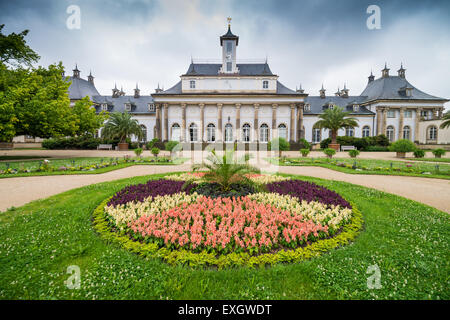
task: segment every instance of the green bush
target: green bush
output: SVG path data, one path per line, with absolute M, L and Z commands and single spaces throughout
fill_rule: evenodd
M 160 141 L 158 138 L 154 138 L 146 144 L 147 150 L 150 150 L 157 145 Z
M 169 141 L 167 142 L 166 142 L 164 146 L 165 146 L 165 150 L 168 151 L 172 152 L 177 145 L 179 145 L 179 142 L 177 141 Z
M 418 149 L 414 151 L 414 157 L 417 158 L 423 158 L 425 155 L 425 151 L 420 149 Z
M 286 151 L 290 150 L 290 145 L 288 141 L 286 139 L 282 138 L 275 138 L 268 143 L 268 149 L 270 150 Z
M 134 149 L 134 152 L 138 158 L 141 154 L 142 154 L 143 150 L 142 148 L 138 148 Z
M 301 149 L 300 152 L 302 156 L 303 157 L 307 157 L 310 152 L 310 149 Z
M 446 152 L 444 149 L 438 148 L 439 149 L 435 149 L 432 151 L 433 155 L 437 158 L 439 158 L 447 153 Z
M 322 151 L 330 158 L 334 157 L 332 156 L 336 154 L 336 150 L 335 150 L 331 148 L 327 148 Z
M 56 149 L 96 149 L 99 144 L 114 144 L 109 141 L 106 141 L 100 138 L 96 138 L 90 135 L 85 135 L 83 136 L 71 137 L 53 138 L 44 140 L 42 143 L 43 148 L 55 150 Z
M 389 149 L 391 151 L 402 153 L 411 152 L 415 151 L 417 149 L 415 144 L 411 141 L 407 139 L 399 139 L 390 146 Z
M 382 152 L 385 152 L 389 151 L 389 147 L 383 146 L 369 146 L 364 150 L 362 151 Z
M 341 145 L 355 146 L 358 150 L 365 151 L 370 151 L 371 147 L 377 146 L 382 147 L 389 146 L 389 141 L 386 136 L 382 135 L 375 136 L 362 138 L 343 136 L 337 136 L 337 143 Z M 331 138 L 328 138 L 321 141 L 320 144 L 321 149 L 326 149 L 331 142 Z M 380 151 L 387 151 L 387 149 L 383 149 Z
M 355 149 L 356 150 L 349 150 L 348 152 L 350 156 L 350 157 L 355 158 L 360 154 L 360 151 Z
M 151 149 L 151 152 L 156 158 L 160 152 L 160 149 L 156 147 L 154 147 Z
M 303 138 L 299 140 L 300 148 L 301 149 L 306 149 L 311 150 L 312 146 L 311 145 L 306 139 Z

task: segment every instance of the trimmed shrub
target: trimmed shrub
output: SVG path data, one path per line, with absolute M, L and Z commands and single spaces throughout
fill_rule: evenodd
M 335 150 L 331 148 L 326 148 L 326 149 L 322 151 L 331 159 L 333 156 L 334 155 L 336 154 L 336 150 Z
M 446 154 L 446 151 L 443 149 L 439 148 L 432 151 L 432 152 L 436 159 L 437 158 L 442 158 L 440 157 Z
M 418 149 L 414 151 L 414 157 L 417 158 L 423 158 L 425 155 L 425 151 L 420 149 Z
M 312 146 L 311 145 L 306 139 L 303 138 L 299 140 L 300 148 L 301 149 L 306 149 L 311 150 Z
M 400 139 L 395 142 L 389 147 L 389 150 L 392 151 L 399 153 L 413 152 L 414 151 L 417 149 L 415 144 L 411 141 L 407 139 Z
M 389 141 L 386 136 L 382 135 L 375 136 L 362 138 L 343 136 L 337 136 L 337 143 L 341 145 L 345 145 L 354 146 L 359 150 L 364 151 L 387 151 L 387 149 L 377 150 L 368 150 L 375 146 L 380 147 L 384 147 L 389 146 Z M 321 141 L 320 144 L 321 149 L 326 149 L 331 142 L 331 138 L 328 138 Z
M 142 148 L 138 148 L 134 149 L 134 153 L 135 153 L 137 157 L 138 155 L 138 157 L 142 154 L 143 150 Z
M 360 154 L 360 151 L 358 150 L 349 150 L 348 152 L 350 156 L 350 157 L 355 158 Z
M 272 140 L 271 140 L 268 145 L 268 149 L 271 150 L 286 151 L 290 150 L 290 145 L 288 141 L 286 139 L 282 138 L 276 138 Z
M 151 152 L 156 158 L 160 152 L 160 149 L 156 147 L 154 147 L 151 149 Z
M 166 142 L 164 146 L 166 151 L 170 151 L 172 154 L 172 152 L 177 145 L 179 145 L 179 142 L 177 141 L 169 141 L 167 142 Z
M 42 142 L 42 146 L 47 149 L 53 149 L 51 150 L 60 149 L 96 149 L 99 144 L 112 144 L 114 148 L 118 144 L 118 140 L 110 140 L 106 139 L 96 138 L 90 135 L 83 135 L 85 136 L 55 138 L 47 139 Z
M 302 156 L 303 157 L 307 157 L 310 152 L 310 149 L 301 149 L 300 152 Z

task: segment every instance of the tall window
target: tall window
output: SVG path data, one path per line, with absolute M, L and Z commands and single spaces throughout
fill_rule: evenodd
M 171 140 L 176 141 L 180 141 L 181 139 L 181 131 L 180 127 L 178 123 L 174 123 L 172 126 L 171 135 Z
M 395 110 L 388 110 L 387 113 L 387 118 L 395 118 Z
M 149 104 L 148 105 L 148 109 L 150 112 L 154 112 L 155 110 L 155 104 L 151 103 Z
M 125 106 L 125 110 L 129 112 L 130 110 L 131 112 L 131 104 L 130 103 L 126 103 Z
M 233 129 L 231 124 L 229 123 L 225 125 L 225 142 L 233 142 Z
M 108 105 L 106 104 L 101 104 L 102 111 L 107 111 L 108 109 Z
M 279 137 L 287 140 L 287 128 L 285 124 L 280 124 L 278 127 L 278 135 Z
M 405 110 L 404 113 L 404 118 L 412 118 L 412 110 Z
M 321 129 L 317 128 L 313 128 L 313 137 L 312 141 L 313 143 L 317 143 L 321 141 Z
M 437 128 L 436 126 L 433 126 L 429 127 L 427 137 L 428 135 L 428 140 L 437 140 Z
M 267 124 L 262 124 L 260 127 L 260 142 L 268 142 L 269 138 L 269 128 Z
M 347 127 L 346 130 L 346 136 L 350 137 L 354 137 L 354 128 L 352 127 Z
M 190 140 L 191 142 L 195 142 L 198 141 L 198 128 L 196 124 L 194 123 L 192 123 L 189 127 L 189 134 Z
M 362 130 L 362 137 L 369 137 L 370 135 L 370 127 L 368 126 L 364 126 Z
M 207 125 L 207 141 L 210 142 L 214 142 L 215 140 L 215 125 L 211 123 Z
M 227 53 L 231 53 L 232 51 L 232 42 L 229 42 L 229 40 L 226 44 Z
M 231 72 L 232 70 L 232 62 L 228 62 L 226 63 L 227 67 L 227 72 Z
M 147 129 L 145 125 L 140 125 L 143 135 L 141 142 L 146 142 L 147 140 Z
M 247 123 L 243 125 L 242 138 L 244 142 L 250 142 L 250 133 L 251 129 L 249 123 L 248 125 Z
M 263 82 L 263 89 L 268 89 L 268 82 L 269 81 L 265 80 Z
M 196 88 L 196 84 L 194 80 L 191 80 L 190 83 L 190 87 L 191 89 L 195 89 Z
M 410 140 L 410 135 L 411 131 L 409 126 L 404 126 L 403 131 L 403 139 L 405 139 Z
M 388 126 L 386 130 L 386 134 L 389 141 L 392 142 L 394 141 L 394 127 L 392 126 Z

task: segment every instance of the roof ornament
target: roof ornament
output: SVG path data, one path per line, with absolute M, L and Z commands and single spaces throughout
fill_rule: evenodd
M 77 62 L 74 70 L 73 68 L 73 78 L 80 78 L 80 70 L 78 70 L 77 64 Z
M 91 69 L 90 72 L 88 76 L 88 82 L 92 84 L 94 84 L 94 77 L 92 75 Z
M 299 93 L 303 94 L 304 92 L 304 88 L 303 90 L 302 85 L 300 82 L 300 87 L 297 89 L 296 90 L 297 93 Z
M 228 23 L 228 27 L 232 26 L 231 25 L 232 18 L 230 17 L 227 18 Z
M 372 83 L 370 82 L 374 81 L 375 77 L 373 74 L 372 68 L 371 71 L 369 78 L 368 76 L 368 83 Z
M 324 99 L 326 97 L 325 92 L 327 90 L 325 90 L 322 82 L 322 86 L 320 90 L 319 89 L 320 97 L 320 98 Z
M 138 87 L 138 83 L 136 83 L 136 88 L 134 90 L 134 98 L 139 98 L 140 96 L 140 89 Z
M 112 98 L 118 98 L 120 96 L 120 92 L 117 88 L 117 84 L 115 82 L 114 88 L 112 90 Z
M 338 85 L 337 93 L 336 91 L 335 96 L 340 96 L 341 94 L 341 92 L 339 87 Z
M 399 70 L 398 71 L 398 76 L 402 78 L 405 78 L 405 73 L 406 69 L 403 68 L 403 64 L 401 62 L 401 66 Z
M 391 69 L 387 68 L 387 64 L 385 61 L 385 66 L 383 70 L 382 71 L 382 77 L 384 78 L 389 77 L 389 70 Z

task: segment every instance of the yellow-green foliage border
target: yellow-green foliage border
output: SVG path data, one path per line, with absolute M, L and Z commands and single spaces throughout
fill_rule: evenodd
M 159 248 L 157 244 L 151 243 L 147 244 L 132 240 L 126 235 L 114 232 L 108 224 L 107 217 L 104 209 L 110 197 L 101 203 L 93 212 L 93 223 L 95 231 L 99 233 L 102 239 L 110 243 L 115 243 L 136 254 L 149 258 L 159 258 L 172 265 L 180 264 L 195 267 L 217 266 L 220 269 L 227 267 L 238 266 L 248 266 L 252 267 L 259 266 L 271 265 L 282 262 L 288 263 L 293 262 L 300 262 L 320 255 L 331 250 L 345 245 L 353 241 L 359 234 L 363 227 L 363 219 L 362 214 L 356 207 L 352 202 L 352 217 L 350 223 L 344 225 L 342 231 L 336 236 L 331 238 L 319 240 L 307 246 L 285 251 L 281 250 L 275 253 L 269 253 L 253 256 L 247 253 L 233 253 L 216 256 L 215 254 L 204 251 L 196 253 L 183 249 L 172 251 L 165 248 Z

